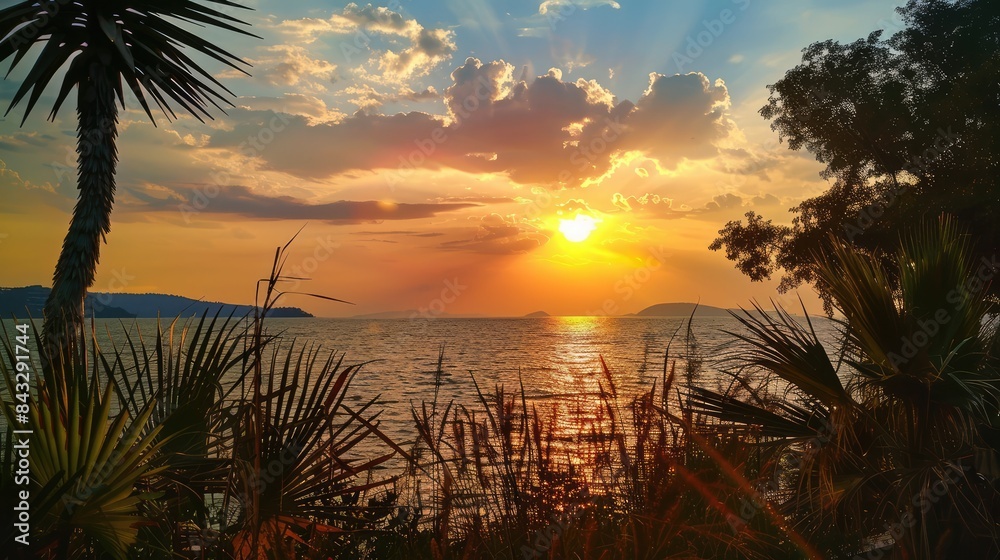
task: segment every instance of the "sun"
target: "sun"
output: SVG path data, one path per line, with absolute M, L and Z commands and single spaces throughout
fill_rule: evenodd
M 560 219 L 559 230 L 569 242 L 577 243 L 585 241 L 596 228 L 598 221 L 589 216 L 583 215 L 578 215 L 572 220 Z

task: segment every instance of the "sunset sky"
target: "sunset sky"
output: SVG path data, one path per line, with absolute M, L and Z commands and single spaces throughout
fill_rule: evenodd
M 204 124 L 182 114 L 173 123 L 158 115 L 155 128 L 132 98 L 120 120 L 118 196 L 94 291 L 161 292 L 235 303 L 252 303 L 256 279 L 268 271 L 274 249 L 306 225 L 293 247 L 286 272 L 313 278 L 296 288 L 356 302 L 347 306 L 295 296 L 282 301 L 325 317 L 411 309 L 458 314 L 519 315 L 538 310 L 560 315 L 635 312 L 650 304 L 677 300 L 732 307 L 770 298 L 794 305 L 794 294 L 777 295 L 776 280 L 754 285 L 709 245 L 722 225 L 751 209 L 787 223 L 789 207 L 828 188 L 811 154 L 790 152 L 758 114 L 772 84 L 800 60 L 801 49 L 818 40 L 852 41 L 880 28 L 892 33 L 899 25 L 895 1 L 745 0 L 688 1 L 566 0 L 498 2 L 486 0 L 398 1 L 373 5 L 334 2 L 253 0 L 254 11 L 237 13 L 262 40 L 213 31 L 208 36 L 252 64 L 252 78 L 214 65 L 237 107 Z M 22 106 L 0 121 L 0 286 L 48 285 L 75 198 L 75 113 L 69 103 L 48 123 L 45 98 L 21 128 Z M 0 106 L 6 108 L 28 64 L 0 83 Z M 820 309 L 811 288 L 798 291 L 813 312 Z

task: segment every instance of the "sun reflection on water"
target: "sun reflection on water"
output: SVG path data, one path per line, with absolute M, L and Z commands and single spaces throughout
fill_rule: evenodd
M 583 470 L 593 469 L 595 465 L 595 446 L 582 444 L 610 432 L 610 420 L 606 408 L 613 384 L 617 383 L 616 373 L 611 367 L 606 372 L 602 366 L 600 354 L 595 355 L 595 349 L 606 345 L 611 337 L 606 318 L 585 316 L 553 317 L 546 326 L 548 332 L 546 348 L 540 349 L 550 359 L 545 373 L 529 380 L 536 393 L 533 400 L 537 411 L 551 429 L 551 449 L 556 460 Z

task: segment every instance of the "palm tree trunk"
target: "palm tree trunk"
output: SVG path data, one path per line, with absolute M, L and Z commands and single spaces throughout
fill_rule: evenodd
M 84 301 L 87 290 L 94 282 L 101 244 L 110 229 L 110 219 L 115 191 L 117 112 L 115 92 L 106 67 L 99 64 L 92 64 L 89 79 L 79 84 L 77 105 L 78 121 L 77 157 L 78 169 L 78 198 L 53 276 L 52 289 L 45 304 L 43 334 L 47 358 L 56 371 L 69 363 L 70 357 L 76 355 L 75 342 L 84 323 Z

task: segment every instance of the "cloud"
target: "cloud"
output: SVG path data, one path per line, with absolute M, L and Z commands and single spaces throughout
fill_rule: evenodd
M 377 91 L 375 88 L 367 84 L 361 84 L 354 86 L 350 86 L 344 89 L 343 93 L 352 96 L 347 100 L 351 103 L 366 111 L 372 109 L 380 107 L 385 103 L 385 96 Z
M 513 75 L 514 69 L 512 65 L 501 60 L 485 63 L 471 57 L 451 73 L 453 84 L 446 89 L 445 96 L 450 115 L 458 120 L 464 115 L 476 114 L 481 115 L 487 113 L 494 103 L 511 95 L 515 81 Z
M 450 58 L 457 48 L 454 42 L 454 31 L 442 29 L 421 29 L 411 37 L 412 45 L 400 52 L 387 51 L 379 58 L 379 67 L 389 79 L 405 80 L 413 76 L 423 76 L 440 63 Z
M 401 35 L 408 35 L 407 30 L 414 28 L 417 23 L 413 20 L 408 20 L 399 13 L 393 11 L 386 7 L 378 7 L 368 4 L 363 8 L 354 3 L 348 3 L 342 13 L 342 17 L 355 23 L 373 30 L 377 30 L 389 33 L 397 33 Z
M 553 13 L 564 13 L 571 10 L 579 9 L 586 10 L 594 7 L 605 6 L 609 6 L 615 9 L 620 9 L 620 4 L 614 0 L 545 0 L 539 5 L 538 12 L 541 16 Z
M 388 104 L 406 101 L 411 102 L 423 102 L 440 100 L 442 97 L 432 85 L 421 91 L 415 91 L 407 87 L 401 87 L 395 93 L 385 94 L 380 92 L 369 84 L 346 87 L 343 92 L 352 96 L 348 101 L 356 105 L 361 109 L 368 112 Z
M 585 201 L 582 199 L 576 198 L 572 198 L 555 205 L 556 209 L 572 214 L 578 212 L 582 212 L 588 214 L 596 214 L 595 210 Z
M 433 86 L 430 86 L 421 91 L 414 91 L 408 88 L 404 88 L 397 92 L 395 96 L 392 100 L 423 101 L 435 101 L 441 99 L 441 96 Z
M 214 214 L 230 214 L 259 219 L 277 219 L 320 220 L 333 223 L 357 223 L 387 220 L 407 220 L 433 217 L 440 213 L 476 207 L 476 204 L 462 203 L 438 203 L 416 204 L 379 201 L 340 201 L 324 203 L 312 203 L 289 196 L 276 196 L 260 194 L 245 186 L 233 185 L 213 187 L 209 190 L 206 185 L 194 185 L 201 192 L 212 192 L 214 196 L 206 197 L 201 209 L 191 208 L 188 212 L 201 211 Z M 130 194 L 140 201 L 140 206 L 132 209 L 148 211 L 168 211 L 183 212 L 181 206 L 193 198 L 184 190 L 168 187 L 157 187 L 161 192 L 155 193 L 150 189 L 131 189 Z
M 707 203 L 703 209 L 707 212 L 711 212 L 724 209 L 737 208 L 743 206 L 744 202 L 743 198 L 741 196 L 731 193 L 725 193 L 727 194 L 718 195 L 713 198 L 713 200 Z
M 539 5 L 537 13 L 521 20 L 528 26 L 519 29 L 518 35 L 522 37 L 553 37 L 553 32 L 559 24 L 570 17 L 579 10 L 583 11 L 602 6 L 607 6 L 617 10 L 622 6 L 614 0 L 545 0 Z
M 782 202 L 780 198 L 772 194 L 763 194 L 755 196 L 751 199 L 751 204 L 755 206 L 776 206 L 782 204 Z
M 668 76 L 652 73 L 647 90 L 636 104 L 634 112 L 630 116 L 627 143 L 647 156 L 657 159 L 661 165 L 672 166 L 682 158 L 699 159 L 711 158 L 719 153 L 716 143 L 728 137 L 736 127 L 728 115 L 730 100 L 727 88 L 721 80 L 711 83 L 705 75 L 698 73 Z
M 372 109 L 389 98 L 367 85 L 350 90 L 365 110 L 336 122 L 317 124 L 306 119 L 295 119 L 260 153 L 265 168 L 304 178 L 323 179 L 354 170 L 388 169 L 387 180 L 403 181 L 413 169 L 455 169 L 463 172 L 504 174 L 518 183 L 572 186 L 596 182 L 617 168 L 625 154 L 638 153 L 658 161 L 662 169 L 671 168 L 686 159 L 709 159 L 719 154 L 721 145 L 737 130 L 729 116 L 729 92 L 720 80 L 713 84 L 702 74 L 666 76 L 651 74 L 649 88 L 637 102 L 621 101 L 595 80 L 564 81 L 557 68 L 530 81 L 514 79 L 514 66 L 501 60 L 485 63 L 471 57 L 451 73 L 452 83 L 443 93 L 448 115 L 414 112 L 389 115 L 375 114 Z M 235 147 L 259 129 L 259 123 L 241 123 L 232 130 L 218 130 L 209 142 L 212 147 Z M 403 89 L 392 96 L 430 97 L 432 91 L 408 94 Z
M 354 3 L 348 3 L 340 13 L 336 13 L 325 19 L 313 17 L 282 21 L 275 26 L 279 30 L 289 35 L 293 35 L 302 42 L 311 43 L 317 40 L 323 33 L 342 34 L 353 33 L 360 29 L 396 35 L 406 35 L 419 25 L 413 20 L 408 21 L 400 14 L 385 7 L 373 7 L 370 3 L 363 8 Z
M 4 160 L 0 160 L 0 188 L 4 193 L 4 203 L 0 209 L 0 214 L 19 214 L 35 212 L 42 208 L 53 208 L 67 212 L 72 209 L 76 194 L 75 189 L 61 189 L 57 192 L 56 188 L 49 182 L 38 184 L 26 179 L 14 169 L 10 168 Z
M 254 67 L 253 75 L 271 86 L 286 87 L 294 86 L 300 91 L 304 88 L 319 92 L 326 91 L 327 87 L 339 80 L 337 66 L 327 61 L 313 58 L 305 48 L 299 45 L 284 44 L 263 47 L 264 55 L 250 60 Z M 231 70 L 221 73 L 222 78 L 245 77 L 245 75 Z
M 673 211 L 673 200 L 656 194 L 648 193 L 638 197 L 634 196 L 625 196 L 620 193 L 615 193 L 612 197 L 612 204 L 616 207 L 624 211 L 637 211 L 641 209 L 655 209 L 657 213 L 665 213 Z
M 514 199 L 509 197 L 479 196 L 451 196 L 449 197 L 440 197 L 436 199 L 439 202 L 468 202 L 482 204 L 504 204 L 518 202 Z
M 44 134 L 33 131 L 28 132 L 24 131 L 16 131 L 12 134 L 8 135 L 0 135 L 0 149 L 8 151 L 17 151 L 31 147 L 46 147 L 52 143 L 56 138 L 49 134 Z
M 353 40 L 341 42 L 340 46 L 342 53 L 348 59 L 370 48 L 375 35 L 405 38 L 410 44 L 400 50 L 388 49 L 374 52 L 371 60 L 382 73 L 378 76 L 368 76 L 390 82 L 400 82 L 415 77 L 424 76 L 441 63 L 451 58 L 456 49 L 453 30 L 447 29 L 427 29 L 419 23 L 385 7 L 376 7 L 369 4 L 363 7 L 351 2 L 338 14 L 334 14 L 327 18 L 306 18 L 281 21 L 276 28 L 300 42 L 311 43 L 324 33 L 347 35 L 354 35 Z
M 623 212 L 641 213 L 649 217 L 669 219 L 688 217 L 747 207 L 770 206 L 781 205 L 781 200 L 773 194 L 760 194 L 752 197 L 748 197 L 734 193 L 726 193 L 715 196 L 712 200 L 697 208 L 692 208 L 686 205 L 675 206 L 675 200 L 653 193 L 647 193 L 641 196 L 626 196 L 620 193 L 615 193 L 612 197 L 612 204 Z
M 414 139 L 428 139 L 432 131 L 445 123 L 427 114 L 416 112 L 389 116 L 371 115 L 359 112 L 336 123 L 311 125 L 305 117 L 290 116 L 280 133 L 275 133 L 271 142 L 257 154 L 262 160 L 262 169 L 286 172 L 297 177 L 319 179 L 353 170 L 392 169 L 401 166 L 401 155 L 415 149 Z M 255 137 L 274 115 L 262 114 L 257 118 L 253 115 L 245 115 L 232 129 L 215 131 L 208 147 L 237 149 L 249 137 Z
M 525 229 L 514 217 L 505 217 L 495 212 L 480 218 L 469 218 L 476 221 L 477 228 L 472 232 L 471 238 L 445 242 L 440 244 L 440 248 L 448 250 L 457 250 L 491 254 L 520 254 L 529 252 L 544 245 L 549 239 L 545 233 L 532 229 Z
M 437 237 L 445 234 L 441 232 L 425 232 L 401 230 L 389 231 L 368 231 L 352 232 L 352 235 L 393 235 L 419 237 Z
M 314 96 L 296 93 L 287 93 L 279 97 L 259 96 L 261 97 L 250 96 L 240 97 L 236 103 L 237 107 L 254 112 L 274 112 L 307 117 L 307 123 L 314 124 L 334 122 L 342 120 L 346 115 L 334 109 L 329 108 L 323 100 Z

